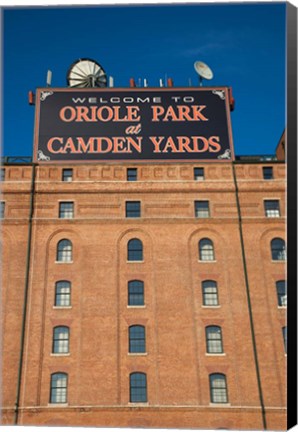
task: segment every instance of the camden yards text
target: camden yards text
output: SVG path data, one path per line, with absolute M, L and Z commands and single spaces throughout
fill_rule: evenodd
M 232 146 L 230 134 L 230 117 L 227 88 L 169 89 L 129 89 L 125 90 L 103 89 L 80 90 L 52 89 L 47 88 L 38 90 L 37 101 L 35 159 L 41 161 L 118 160 L 197 160 L 232 159 Z

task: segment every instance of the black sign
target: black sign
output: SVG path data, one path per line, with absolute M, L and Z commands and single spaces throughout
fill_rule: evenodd
M 86 89 L 38 89 L 36 101 L 35 146 L 35 161 L 82 161 L 131 160 L 140 161 L 175 160 L 179 161 L 202 160 L 233 160 L 233 152 L 230 121 L 229 94 L 227 88 L 172 88 Z

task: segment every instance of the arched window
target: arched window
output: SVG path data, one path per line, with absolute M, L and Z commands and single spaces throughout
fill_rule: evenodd
M 137 372 L 135 372 L 130 374 L 130 402 L 136 403 L 141 402 L 147 402 L 147 378 L 145 373 Z
M 144 283 L 138 280 L 128 281 L 128 305 L 131 306 L 140 306 L 144 305 Z
M 57 247 L 57 261 L 62 262 L 71 262 L 72 260 L 72 245 L 71 241 L 67 239 L 62 239 L 64 240 L 59 241 Z
M 286 253 L 285 242 L 283 239 L 279 238 L 274 238 L 271 242 L 271 252 L 272 260 L 282 261 L 286 260 Z
M 286 307 L 287 305 L 287 300 L 286 287 L 285 280 L 281 280 L 276 282 L 276 286 L 278 301 L 278 306 L 282 306 Z
M 65 353 L 69 353 L 69 328 L 65 326 L 58 326 L 53 329 L 53 353 L 60 353 L 58 354 Z
M 55 306 L 62 307 L 70 306 L 71 304 L 71 283 L 68 281 L 57 281 L 55 285 Z
M 145 331 L 145 327 L 140 325 L 134 325 L 129 327 L 129 352 L 132 353 L 144 353 L 146 352 Z
M 206 329 L 206 341 L 207 353 L 218 354 L 223 352 L 222 336 L 221 327 L 217 326 L 207 326 Z
M 142 242 L 138 239 L 131 239 L 128 243 L 128 261 L 143 261 L 143 247 Z
M 213 243 L 210 239 L 206 238 L 202 239 L 201 239 L 199 243 L 199 259 L 202 261 L 212 261 L 215 259 L 214 252 L 214 248 Z
M 227 385 L 226 380 L 226 376 L 223 374 L 218 373 L 214 373 L 209 375 L 210 384 L 210 388 L 211 402 L 214 403 L 227 403 L 228 401 Z
M 202 282 L 203 303 L 204 306 L 217 306 L 219 303 L 218 298 L 218 294 L 217 283 L 211 280 L 207 280 Z
M 68 375 L 65 373 L 58 372 L 60 373 L 55 373 L 51 375 L 50 399 L 50 403 L 66 403 L 67 401 L 67 395 Z

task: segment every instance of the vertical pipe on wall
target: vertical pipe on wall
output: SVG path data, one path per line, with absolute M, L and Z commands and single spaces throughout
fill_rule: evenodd
M 246 291 L 248 306 L 250 325 L 251 334 L 253 347 L 253 351 L 256 371 L 257 382 L 261 408 L 263 426 L 264 430 L 267 430 L 267 426 L 266 415 L 263 396 L 258 358 L 256 342 L 254 324 L 252 310 L 250 292 L 248 278 L 248 274 L 246 262 L 242 224 L 242 220 L 237 181 L 234 162 L 232 162 L 232 167 L 234 183 L 237 208 L 238 217 L 239 225 L 238 223 L 241 247 L 243 265 L 244 271 Z
M 35 180 L 36 170 L 36 165 L 34 162 L 32 165 L 31 187 L 30 190 L 30 203 L 28 233 L 27 245 L 26 260 L 25 280 L 24 291 L 23 309 L 22 318 L 22 323 L 20 345 L 20 355 L 19 360 L 18 375 L 16 397 L 15 407 L 14 414 L 14 424 L 17 425 L 19 417 L 19 411 L 20 395 L 22 378 L 23 362 L 24 352 L 25 336 L 25 332 L 27 313 L 27 306 L 29 285 L 31 254 L 32 230 L 32 225 L 34 209 Z

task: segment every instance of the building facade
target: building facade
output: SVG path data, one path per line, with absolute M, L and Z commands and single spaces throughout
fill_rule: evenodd
M 224 162 L 155 162 L 30 163 L 7 160 L 2 167 L 2 331 L 3 369 L 2 424 L 127 427 L 259 429 L 286 429 L 286 376 L 285 173 L 284 153 L 279 149 L 277 158 L 246 157 Z

